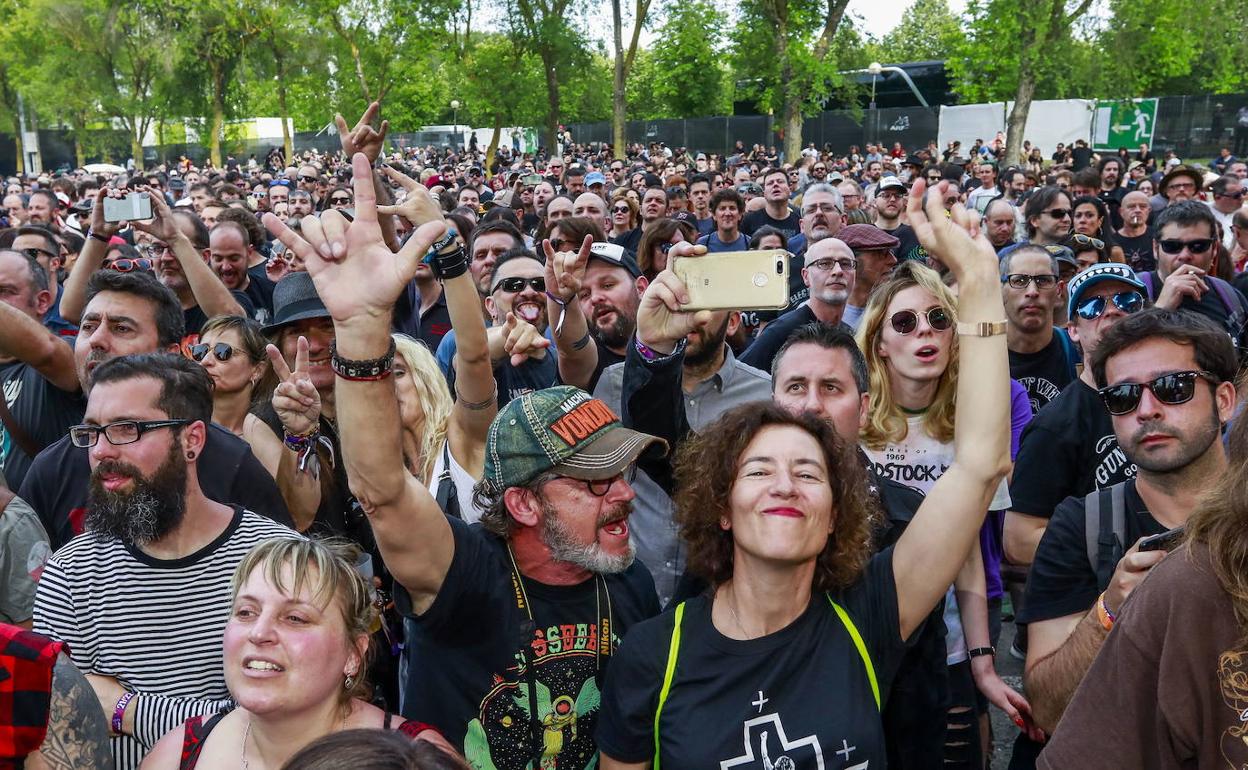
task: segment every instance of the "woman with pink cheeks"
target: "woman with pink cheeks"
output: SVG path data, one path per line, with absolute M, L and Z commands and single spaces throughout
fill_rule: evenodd
M 954 460 L 953 432 L 958 381 L 958 347 L 956 298 L 934 270 L 909 260 L 898 266 L 889 280 L 873 291 L 860 323 L 856 339 L 868 363 L 870 400 L 860 443 L 878 474 L 928 493 Z M 948 712 L 945 763 L 948 767 L 969 768 L 980 764 L 981 740 L 966 740 L 979 732 L 975 689 L 1009 715 L 1020 728 L 1030 728 L 1030 707 L 1024 697 L 1011 689 L 996 673 L 992 654 L 977 654 L 992 648 L 987 597 L 987 580 L 981 548 L 973 548 L 947 595 L 944 613 L 951 706 Z M 1003 481 L 987 510 L 1003 510 L 1009 507 L 1008 489 Z
M 232 700 L 218 714 L 192 718 L 162 738 L 143 762 L 143 769 L 239 768 L 276 770 L 304 746 L 325 735 L 347 729 L 397 730 L 413 739 L 430 740 L 454 754 L 436 730 L 383 711 L 365 700 L 370 689 L 366 676 L 370 630 L 374 617 L 373 603 L 364 578 L 356 569 L 360 552 L 344 541 L 280 538 L 260 543 L 246 555 L 234 574 L 234 601 L 224 635 L 225 678 Z

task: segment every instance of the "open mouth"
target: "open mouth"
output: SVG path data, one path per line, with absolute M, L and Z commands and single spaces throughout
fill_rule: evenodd
M 517 317 L 531 324 L 536 323 L 541 314 L 541 308 L 537 303 L 531 302 L 525 302 L 516 305 L 513 309 Z
M 280 673 L 286 671 L 283 667 L 271 661 L 257 658 L 249 658 L 244 660 L 243 666 L 244 670 L 251 672 L 265 672 Z
M 130 481 L 130 477 L 126 475 L 117 473 L 108 473 L 100 475 L 99 479 L 101 485 L 108 491 L 115 491 L 123 487 Z
M 929 363 L 935 360 L 939 354 L 939 350 L 936 346 L 927 345 L 919 348 L 915 353 L 916 358 L 925 363 Z
M 628 537 L 629 529 L 627 517 L 610 522 L 599 529 L 609 536 L 623 538 Z

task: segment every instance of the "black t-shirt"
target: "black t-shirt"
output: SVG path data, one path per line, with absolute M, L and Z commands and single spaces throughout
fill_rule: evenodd
M 540 360 L 531 358 L 526 359 L 519 367 L 512 366 L 509 357 L 505 357 L 493 370 L 497 391 L 498 410 L 501 410 L 511 400 L 526 393 L 554 386 L 559 383 L 557 356 L 553 343 L 547 350 L 546 356 Z M 453 359 L 447 375 L 448 384 L 453 395 L 455 391 L 456 372 Z
M 521 581 L 534 621 L 518 605 L 506 543 L 479 526 L 448 518 L 454 537 L 454 557 L 437 597 L 423 615 L 414 617 L 406 590 L 396 584 L 396 604 L 405 617 L 406 639 L 403 715 L 440 728 L 452 744 L 462 747 L 470 765 L 510 770 L 537 767 L 543 744 L 557 753 L 543 761 L 543 766 L 582 768 L 592 764 L 596 756 L 594 729 L 600 713 L 602 678 L 598 663 L 614 665 L 617 655 L 599 657 L 598 635 L 602 617 L 608 617 L 615 641 L 640 622 L 659 613 L 654 583 L 646 567 L 637 561 L 622 573 L 604 576 L 605 599 L 597 578 L 572 586 L 548 586 L 526 578 Z M 534 694 L 543 734 L 535 739 L 531 724 L 526 658 L 535 661 Z
M 1011 378 L 1017 380 L 1027 391 L 1033 416 L 1053 400 L 1074 378 L 1074 362 L 1070 361 L 1066 347 L 1063 343 L 1060 330 L 1055 329 L 1050 344 L 1036 353 L 1018 353 L 1009 350 L 1009 366 Z
M 779 220 L 772 218 L 765 208 L 746 214 L 742 220 L 740 230 L 747 236 L 752 236 L 755 231 L 764 226 L 770 226 L 779 230 L 783 233 L 785 240 L 794 236 L 800 232 L 800 226 L 801 216 L 790 206 L 787 217 Z
M 1135 476 L 1136 467 L 1119 447 L 1108 412 L 1094 389 L 1077 378 L 1035 415 L 1022 434 L 1010 491 L 1013 511 L 1048 518 L 1066 497 L 1085 495 L 1095 489 L 1104 488 Z
M 1088 557 L 1086 539 L 1086 512 L 1084 496 L 1074 496 L 1066 499 L 1058 506 L 1050 520 L 1036 552 L 1027 582 L 1025 598 L 1017 622 L 1026 623 L 1043 621 L 1088 611 L 1106 586 L 1100 585 L 1094 568 Z M 1129 479 L 1124 485 L 1125 529 L 1122 547 L 1128 550 L 1139 538 L 1164 532 L 1168 529 L 1154 519 L 1136 490 L 1135 479 Z
M 884 767 L 886 759 L 882 722 L 863 659 L 846 628 L 824 594 L 815 594 L 803 614 L 786 628 L 762 638 L 744 641 L 727 638 L 712 625 L 710 597 L 702 596 L 686 602 L 676 669 L 658 727 L 662 767 L 676 768 L 753 767 L 819 768 Z M 601 752 L 628 764 L 653 760 L 655 713 L 674 627 L 674 611 L 638 625 L 625 639 L 608 674 L 597 738 Z M 872 558 L 859 582 L 832 597 L 845 609 L 865 644 L 882 693 L 886 694 L 907 645 L 901 640 L 891 547 Z
M 90 469 L 87 449 L 74 447 L 67 435 L 39 454 L 32 464 L 18 493 L 37 512 L 54 551 L 82 532 L 88 497 Z M 205 445 L 197 463 L 199 482 L 205 496 L 219 503 L 243 507 L 292 528 L 293 522 L 274 479 L 252 453 L 247 443 L 214 423 L 208 431 Z
M 199 304 L 184 310 L 185 334 L 183 344 L 184 350 L 187 345 L 194 344 L 198 341 L 200 331 L 209 318 Z M 231 290 L 231 295 L 239 304 L 243 311 L 243 315 L 250 318 L 256 318 L 256 309 L 248 295 L 239 291 Z
M 1156 269 L 1156 261 L 1154 253 L 1154 238 L 1151 230 L 1147 230 L 1143 235 L 1128 238 L 1120 233 L 1116 233 L 1116 242 L 1123 250 L 1127 264 L 1138 273 Z
M 1090 165 L 1093 153 L 1090 147 L 1084 146 L 1075 146 L 1070 151 L 1070 155 L 1072 163 L 1072 171 L 1078 171 L 1086 168 Z
M 626 232 L 622 235 L 609 238 L 609 242 L 620 246 L 636 255 L 639 247 L 642 234 L 642 229 L 638 227 Z
M 741 362 L 766 372 L 770 372 L 775 355 L 794 331 L 801 327 L 818 321 L 808 304 L 804 304 L 794 310 L 786 313 L 767 325 L 758 335 L 755 340 L 739 358 Z M 852 334 L 852 329 L 840 322 L 838 326 L 848 333 Z
M 616 353 L 605 346 L 602 343 L 595 339 L 598 354 L 597 363 L 587 387 L 583 388 L 588 392 L 594 392 L 596 385 L 604 370 L 611 365 L 618 363 L 622 363 L 625 359 L 625 355 Z M 627 344 L 632 344 L 632 338 L 630 338 Z
M 38 448 L 46 447 L 66 436 L 69 428 L 81 422 L 85 409 L 85 401 L 79 391 L 67 392 L 60 389 L 43 377 L 33 366 L 20 362 L 0 363 L 0 384 L 5 402 L 16 423 L 31 438 Z M 0 467 L 10 488 L 15 490 L 19 488 L 34 459 L 26 454 L 6 428 L 0 423 Z
M 1248 299 L 1230 284 L 1224 284 L 1222 292 L 1211 284 L 1217 279 L 1210 276 L 1204 280 L 1208 288 L 1198 301 L 1186 296 L 1179 305 L 1178 310 L 1193 312 L 1204 316 L 1229 333 L 1235 343 L 1241 350 L 1248 346 Z M 1160 295 L 1163 285 L 1163 281 L 1158 273 L 1150 272 L 1145 278 L 1150 284 L 1149 296 L 1154 300 Z M 1229 303 L 1223 300 L 1223 290 L 1228 295 Z
M 926 264 L 927 252 L 920 244 L 913 228 L 906 224 L 900 224 L 896 229 L 883 231 L 899 239 L 900 243 L 893 251 L 898 261 L 913 260 Z
M 269 323 L 273 314 L 273 295 L 276 284 L 269 280 L 262 268 L 254 268 L 248 271 L 249 280 L 248 286 L 241 292 L 246 296 L 252 307 L 249 316 L 262 325 Z

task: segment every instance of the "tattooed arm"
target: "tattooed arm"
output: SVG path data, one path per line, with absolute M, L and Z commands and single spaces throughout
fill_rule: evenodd
M 40 750 L 28 758 L 26 767 L 35 770 L 46 768 L 53 770 L 105 770 L 113 766 L 107 726 L 95 693 L 82 674 L 64 654 L 60 654 L 54 667 L 47 734 Z

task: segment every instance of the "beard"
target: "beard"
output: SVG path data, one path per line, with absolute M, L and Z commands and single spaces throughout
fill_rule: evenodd
M 186 510 L 185 496 L 188 468 L 182 455 L 180 442 L 174 441 L 165 460 L 150 477 L 144 477 L 136 467 L 116 461 L 102 461 L 91 474 L 85 529 L 130 544 L 145 544 L 160 540 L 180 525 Z M 128 492 L 106 490 L 99 478 L 106 473 L 120 473 L 132 478 L 133 489 Z
M 1178 430 L 1161 420 L 1150 420 L 1141 425 L 1132 435 L 1127 445 L 1123 449 L 1128 458 L 1138 466 L 1140 470 L 1158 474 L 1180 471 L 1200 458 L 1220 436 L 1221 430 L 1220 420 L 1215 403 L 1210 421 L 1204 425 L 1185 431 Z M 1143 437 L 1151 432 L 1161 432 L 1178 438 L 1178 446 L 1175 452 L 1162 457 L 1151 457 L 1144 453 L 1135 451 Z
M 709 333 L 704 329 L 695 330 L 686 350 L 684 362 L 686 366 L 698 367 L 712 362 L 720 352 L 726 338 L 726 331 L 731 315 L 726 315 L 718 330 Z
M 575 535 L 563 523 L 554 507 L 542 500 L 543 518 L 539 539 L 549 550 L 552 558 L 575 565 L 596 574 L 614 574 L 622 572 L 632 564 L 635 558 L 635 547 L 630 537 L 628 550 L 621 554 L 607 553 L 597 541 L 586 543 L 579 542 Z M 601 513 L 596 523 L 595 532 L 602 527 L 629 516 L 633 507 L 630 501 L 615 506 Z
M 621 348 L 627 345 L 628 341 L 631 337 L 635 326 L 635 318 L 626 317 L 622 310 L 613 306 L 604 306 L 594 313 L 593 330 L 598 341 L 608 348 Z M 599 323 L 598 316 L 607 312 L 614 312 L 614 320 L 609 324 L 605 326 Z

